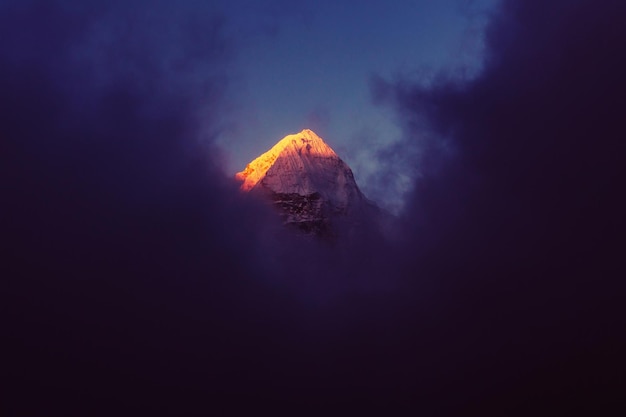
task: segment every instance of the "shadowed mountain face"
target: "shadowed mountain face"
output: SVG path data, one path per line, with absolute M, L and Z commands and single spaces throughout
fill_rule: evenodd
M 244 170 L 236 174 L 236 178 L 242 182 L 241 190 L 258 194 L 273 202 L 286 225 L 294 227 L 306 233 L 321 236 L 336 236 L 340 230 L 347 227 L 350 232 L 357 226 L 362 226 L 380 212 L 378 208 L 364 197 L 356 183 L 351 169 L 324 141 L 311 130 L 305 129 L 299 133 L 286 136 L 269 150 L 248 164 Z

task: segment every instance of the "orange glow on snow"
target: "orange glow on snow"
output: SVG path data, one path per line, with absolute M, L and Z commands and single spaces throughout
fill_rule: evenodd
M 236 179 L 242 182 L 240 189 L 244 191 L 250 191 L 260 181 L 264 178 L 266 173 L 272 166 L 281 153 L 287 157 L 293 157 L 306 158 L 310 157 L 317 158 L 338 158 L 334 151 L 318 136 L 312 130 L 306 129 L 299 133 L 286 136 L 268 151 L 259 156 L 247 165 L 245 169 L 235 175 Z

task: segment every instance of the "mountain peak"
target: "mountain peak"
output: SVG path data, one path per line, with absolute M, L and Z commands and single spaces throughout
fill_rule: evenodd
M 320 168 L 321 162 L 325 160 L 339 160 L 337 154 L 326 144 L 322 138 L 309 129 L 305 129 L 298 133 L 288 135 L 275 144 L 272 148 L 248 164 L 244 170 L 236 174 L 236 178 L 242 182 L 241 189 L 245 191 L 249 191 L 256 187 L 258 183 L 266 179 L 270 170 L 280 158 L 279 165 L 286 165 L 283 173 L 292 173 L 309 174 L 316 168 Z M 273 189 L 277 192 L 294 192 L 306 195 L 306 190 L 298 190 L 297 186 L 295 190 Z
M 244 170 L 235 175 L 240 182 L 242 191 L 259 193 L 273 203 L 286 224 L 294 226 L 307 233 L 318 235 L 334 235 L 337 224 L 361 224 L 362 216 L 366 213 L 376 216 L 378 211 L 360 192 L 350 168 L 322 138 L 309 129 L 305 129 L 298 133 L 285 136 L 270 149 L 248 164 Z

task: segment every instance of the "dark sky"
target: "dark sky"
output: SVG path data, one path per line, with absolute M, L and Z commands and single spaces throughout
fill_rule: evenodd
M 220 415 L 288 411 L 291 415 L 354 414 L 445 416 L 606 415 L 624 409 L 626 340 L 624 182 L 626 174 L 623 122 L 626 109 L 626 3 L 620 0 L 504 0 L 492 9 L 485 25 L 481 70 L 471 76 L 444 68 L 425 77 L 423 72 L 372 68 L 367 81 L 370 102 L 382 109 L 401 136 L 374 153 L 382 167 L 394 165 L 420 173 L 412 179 L 397 226 L 388 234 L 369 229 L 329 245 L 289 235 L 262 203 L 242 196 L 229 175 L 225 136 L 238 119 L 243 91 L 270 88 L 237 78 L 238 61 L 256 41 L 281 43 L 282 26 L 270 17 L 242 27 L 228 9 L 191 2 L 106 1 L 0 1 L 0 211 L 2 244 L 3 390 L 0 411 L 2 416 Z M 300 5 L 276 2 L 276 16 L 307 20 Z M 403 45 L 411 45 L 415 33 L 398 33 Z M 380 187 L 395 174 L 381 167 Z M 400 23 L 412 24 L 408 11 Z

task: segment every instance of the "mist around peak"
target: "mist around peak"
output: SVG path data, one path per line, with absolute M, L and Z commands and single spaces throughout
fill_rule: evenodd
M 603 414 L 623 410 L 625 332 L 623 238 L 625 230 L 623 139 L 626 7 L 623 1 L 559 0 L 504 0 L 489 22 L 483 73 L 470 81 L 445 76 L 427 86 L 413 80 L 372 80 L 376 100 L 394 110 L 406 131 L 406 146 L 422 149 L 415 161 L 425 175 L 415 182 L 395 240 L 372 234 L 335 246 L 293 238 L 265 205 L 244 197 L 232 179 L 223 177 L 214 141 L 228 112 L 228 55 L 236 49 L 212 14 L 174 15 L 160 2 L 150 3 L 151 15 L 177 35 L 165 46 L 153 20 L 138 19 L 128 3 L 142 9 L 146 2 L 113 2 L 93 8 L 79 1 L 7 1 L 0 3 L 0 179 L 2 194 L 2 298 L 6 388 L 0 410 L 6 416 L 209 415 L 285 408 L 391 412 L 410 410 L 413 414 L 500 416 Z M 455 154 L 439 153 L 438 140 L 451 141 Z

